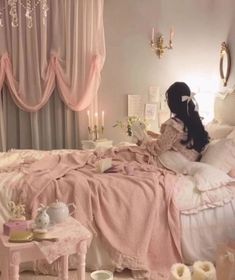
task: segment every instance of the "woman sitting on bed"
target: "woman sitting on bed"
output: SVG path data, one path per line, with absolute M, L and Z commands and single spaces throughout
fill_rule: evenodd
M 208 134 L 205 130 L 193 99 L 193 95 L 191 92 L 189 87 L 184 82 L 176 82 L 170 86 L 166 93 L 166 98 L 172 117 L 162 124 L 160 132 L 162 133 L 158 135 L 151 132 L 147 132 L 149 136 L 156 138 L 156 140 L 152 140 L 142 143 L 152 155 L 157 156 L 166 151 L 173 150 L 180 153 L 188 159 L 192 161 L 200 160 L 201 153 L 209 142 L 209 138 Z

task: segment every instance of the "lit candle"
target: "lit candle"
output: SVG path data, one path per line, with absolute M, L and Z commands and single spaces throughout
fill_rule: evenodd
M 154 42 L 155 31 L 153 27 L 152 30 L 152 42 Z
M 88 121 L 88 127 L 91 127 L 91 122 L 90 115 L 90 111 L 88 109 L 87 113 Z
M 173 27 L 171 27 L 170 32 L 170 40 L 172 41 L 174 35 L 174 31 Z
M 103 128 L 104 126 L 104 111 L 102 111 L 102 115 L 101 124 Z
M 95 124 L 98 128 L 98 114 L 99 113 L 95 112 Z

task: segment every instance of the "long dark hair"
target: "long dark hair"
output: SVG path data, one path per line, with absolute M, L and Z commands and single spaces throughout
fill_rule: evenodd
M 184 124 L 184 130 L 187 131 L 188 135 L 187 139 L 180 142 L 186 145 L 190 149 L 194 149 L 199 152 L 201 152 L 205 146 L 205 145 L 209 143 L 209 137 L 203 125 L 200 117 L 198 113 L 195 109 L 195 105 L 192 100 L 188 101 L 182 101 L 182 96 L 190 96 L 191 91 L 187 84 L 180 82 L 176 82 L 170 86 L 166 92 L 166 97 L 168 105 L 170 110 L 174 115 L 174 117 L 180 119 Z

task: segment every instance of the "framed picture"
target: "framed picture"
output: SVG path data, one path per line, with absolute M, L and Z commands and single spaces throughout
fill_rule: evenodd
M 128 95 L 128 116 L 131 117 L 135 116 L 142 117 L 143 117 L 144 113 L 144 106 L 146 101 L 146 97 L 142 95 Z
M 155 120 L 157 116 L 157 104 L 148 103 L 146 104 L 145 105 L 145 119 L 148 120 Z

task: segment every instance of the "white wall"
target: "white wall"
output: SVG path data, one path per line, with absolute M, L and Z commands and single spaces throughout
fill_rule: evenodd
M 105 110 L 105 136 L 117 142 L 124 139 L 121 130 L 112 127 L 115 121 L 127 117 L 127 93 L 147 94 L 150 86 L 159 86 L 162 93 L 175 81 L 185 81 L 194 89 L 214 91 L 220 83 L 219 70 L 219 55 L 221 42 L 225 41 L 230 45 L 232 61 L 235 55 L 235 46 L 233 38 L 235 34 L 235 2 L 231 0 L 105 0 L 104 11 L 104 20 L 107 56 L 102 75 L 102 81 L 99 93 L 99 108 Z M 168 51 L 160 60 L 150 48 L 151 31 L 153 26 L 168 38 L 169 30 L 172 25 L 175 29 L 174 48 Z M 235 78 L 234 68 L 232 63 L 232 70 L 228 86 L 233 85 Z M 85 112 L 83 112 L 83 122 L 85 127 L 86 121 Z M 86 138 L 86 127 L 81 134 Z

